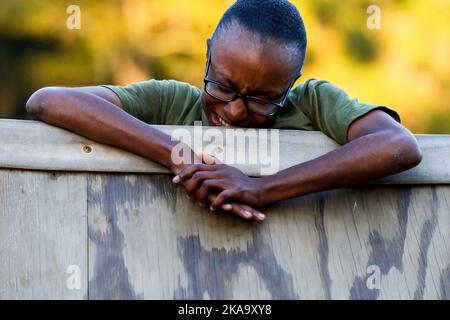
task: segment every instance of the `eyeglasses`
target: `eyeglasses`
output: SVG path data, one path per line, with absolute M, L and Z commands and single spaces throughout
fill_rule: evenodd
M 283 97 L 280 102 L 276 102 L 253 96 L 243 95 L 238 91 L 208 78 L 208 74 L 211 62 L 211 52 L 209 52 L 207 66 L 204 81 L 204 91 L 210 96 L 222 102 L 227 103 L 231 102 L 239 98 L 242 98 L 247 108 L 255 113 L 266 116 L 272 116 L 280 109 L 284 108 L 289 92 L 297 79 L 301 78 L 302 72 L 291 82 L 287 90 L 283 92 Z

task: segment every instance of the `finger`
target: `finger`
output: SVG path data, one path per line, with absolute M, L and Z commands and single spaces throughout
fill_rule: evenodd
M 220 207 L 226 211 L 232 212 L 246 220 L 248 220 L 252 219 L 253 215 L 253 213 L 248 210 L 240 205 L 242 204 L 232 203 L 227 203 L 229 204 L 225 204 Z M 210 195 L 209 194 L 208 199 L 210 202 L 214 201 L 215 197 L 216 196 Z M 215 209 L 213 210 L 211 209 L 212 207 L 209 208 L 213 211 L 215 211 Z
M 219 193 L 216 198 L 211 204 L 211 206 L 213 209 L 220 208 L 223 204 L 227 203 L 231 203 L 231 199 L 234 194 L 232 190 L 226 189 L 228 190 L 224 190 Z
M 223 163 L 219 161 L 216 157 L 212 155 L 202 151 L 201 153 L 202 161 L 207 164 L 211 165 L 215 164 L 219 164 Z
M 216 199 L 217 195 L 215 194 L 209 193 L 207 197 L 208 202 L 211 203 Z M 221 209 L 228 211 L 232 210 L 232 205 L 228 203 L 221 205 Z M 212 211 L 215 211 L 217 209 L 212 209 Z M 210 208 L 211 210 L 211 207 Z
M 186 189 L 187 194 L 191 197 L 195 196 L 196 193 L 205 181 L 222 178 L 222 175 L 220 173 L 213 171 L 197 171 L 197 172 L 193 174 L 191 178 L 185 181 L 184 185 Z
M 199 164 L 194 164 L 185 168 L 175 176 L 172 180 L 172 182 L 176 183 L 180 183 L 185 181 L 185 180 L 190 178 L 195 172 L 200 171 L 211 171 L 216 169 L 215 167 L 211 165 Z
M 258 221 L 262 221 L 266 219 L 266 217 L 263 213 L 256 209 L 248 205 L 244 204 L 237 204 L 232 202 L 232 198 L 235 193 L 231 190 L 224 190 L 214 198 L 216 199 L 211 203 L 210 209 L 213 210 L 224 205 L 224 203 L 228 203 L 232 204 L 232 211 L 245 219 L 253 218 Z
M 231 209 L 229 209 L 225 211 L 230 211 L 234 213 L 242 218 L 246 220 L 248 220 L 252 219 L 253 215 L 253 213 L 249 208 L 251 209 L 251 207 L 242 204 L 234 203 L 230 202 L 232 203 L 223 204 L 221 207 L 222 209 L 225 205 L 226 207 Z M 210 195 L 212 196 L 208 196 L 208 199 L 211 203 L 215 201 L 218 197 L 218 195 Z M 210 208 L 212 211 L 216 211 L 215 210 L 211 205 Z M 223 193 L 226 191 L 222 192 Z
M 206 202 L 208 194 L 210 193 L 212 189 L 217 189 L 222 190 L 226 188 L 227 187 L 226 182 L 225 180 L 221 179 L 207 179 L 209 180 L 204 180 L 200 185 L 200 187 L 196 190 L 195 194 L 198 201 L 202 202 Z M 217 205 L 216 209 L 222 206 L 218 206 Z
M 244 207 L 240 204 L 232 203 L 232 209 L 231 211 L 236 214 L 242 218 L 246 220 L 250 220 L 253 218 L 253 214 L 251 211 Z
M 266 219 L 266 215 L 265 215 L 261 212 L 259 210 L 255 209 L 252 207 L 245 204 L 242 204 L 242 209 L 246 210 L 252 213 L 252 215 L 253 219 L 258 221 L 262 221 Z

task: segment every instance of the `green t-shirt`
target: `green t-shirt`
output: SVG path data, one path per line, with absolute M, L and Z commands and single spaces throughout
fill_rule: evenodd
M 383 106 L 360 103 L 357 99 L 349 97 L 346 92 L 327 81 L 313 79 L 309 79 L 296 87 L 289 93 L 285 110 L 277 113 L 275 120 L 269 128 L 309 130 L 319 130 L 340 144 L 345 144 L 347 140 L 347 131 L 353 121 L 375 109 L 383 110 L 393 117 L 396 121 L 400 122 L 400 117 L 396 112 Z M 194 121 L 202 121 L 202 125 L 210 125 L 203 110 L 201 102 L 201 90 L 187 83 L 171 80 L 149 80 L 125 86 L 104 86 L 116 93 L 122 102 L 126 112 L 149 124 L 174 125 L 194 125 Z

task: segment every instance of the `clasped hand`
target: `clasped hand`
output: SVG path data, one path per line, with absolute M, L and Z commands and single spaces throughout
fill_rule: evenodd
M 208 201 L 210 204 L 210 209 L 214 211 L 220 208 L 224 210 L 233 212 L 245 219 L 254 219 L 260 221 L 265 219 L 265 215 L 254 208 L 261 208 L 265 206 L 263 191 L 263 178 L 257 178 L 249 177 L 238 169 L 219 162 L 217 158 L 202 152 L 202 162 L 205 163 L 186 165 L 173 179 L 173 183 L 182 184 L 185 186 L 189 198 L 195 198 L 199 201 L 201 206 L 205 206 Z

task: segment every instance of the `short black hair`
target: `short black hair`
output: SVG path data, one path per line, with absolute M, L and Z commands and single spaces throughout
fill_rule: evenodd
M 237 0 L 224 14 L 214 32 L 211 42 L 211 47 L 222 32 L 234 22 L 261 36 L 262 39 L 268 39 L 278 41 L 284 44 L 293 44 L 295 48 L 295 58 L 297 59 L 299 70 L 303 65 L 306 53 L 307 38 L 303 20 L 298 10 L 293 4 L 286 0 Z

